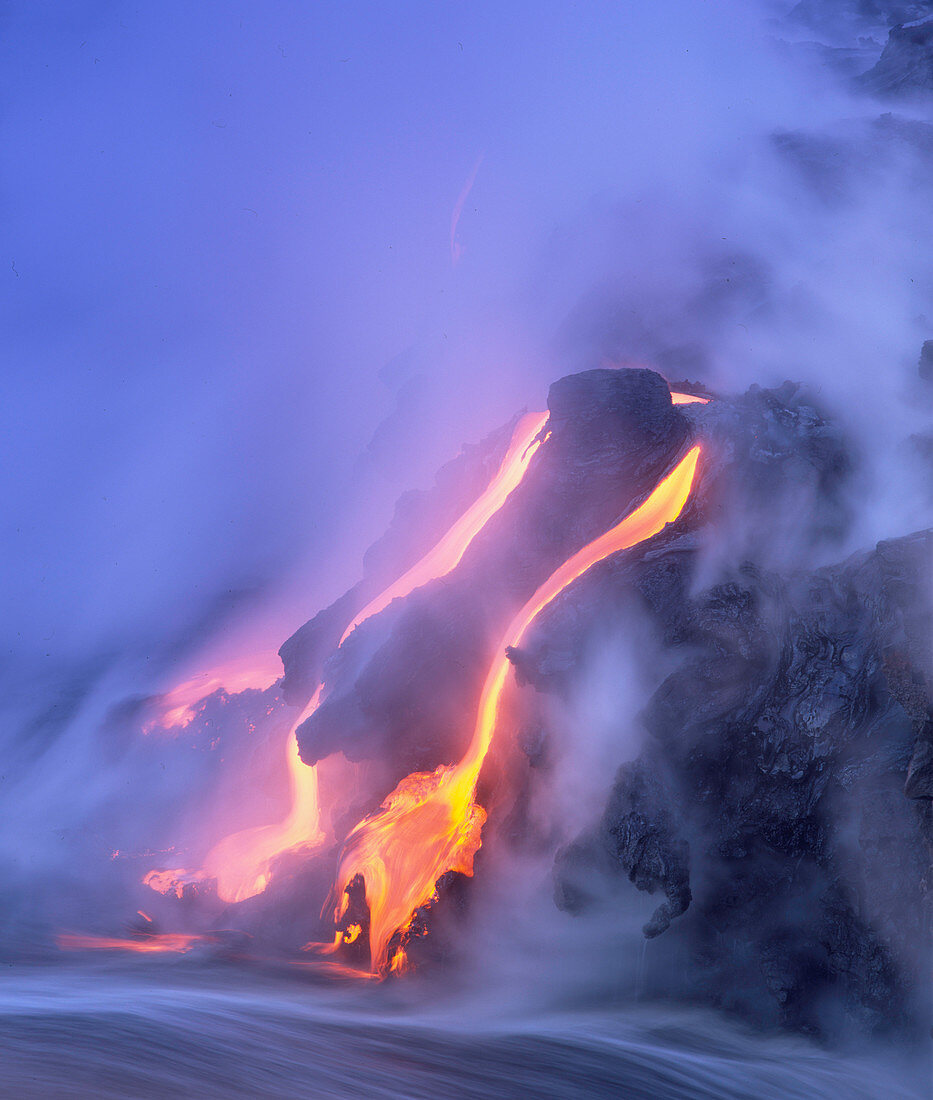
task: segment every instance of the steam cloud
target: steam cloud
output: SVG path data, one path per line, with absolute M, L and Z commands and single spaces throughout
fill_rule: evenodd
M 31 4 L 5 7 L 3 45 L 7 324 L 4 417 L 5 669 L 0 673 L 4 799 L 0 808 L 0 867 L 9 950 L 43 930 L 92 918 L 100 899 L 139 872 L 108 859 L 112 848 L 178 841 L 171 808 L 214 789 L 213 758 L 167 773 L 153 744 L 113 743 L 113 709 L 166 688 L 192 661 L 253 645 L 272 647 L 357 578 L 361 550 L 383 529 L 400 490 L 427 482 L 461 440 L 479 438 L 522 407 L 541 408 L 548 382 L 571 371 L 607 364 L 645 365 L 725 391 L 801 379 L 839 420 L 858 463 L 852 524 L 832 555 L 929 523 L 928 470 L 914 441 L 929 429 L 930 391 L 916 371 L 922 343 L 933 336 L 933 137 L 928 100 L 881 102 L 853 78 L 878 60 L 887 31 L 885 12 L 871 19 L 855 4 L 808 5 L 663 1 L 650 5 L 535 5 L 298 7 L 77 5 L 53 23 Z M 788 537 L 784 560 L 815 552 Z M 584 774 L 570 781 L 573 796 L 597 782 Z M 603 765 L 598 744 L 588 754 L 594 777 Z

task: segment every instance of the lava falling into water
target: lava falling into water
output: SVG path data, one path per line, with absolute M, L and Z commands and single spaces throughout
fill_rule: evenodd
M 348 838 L 340 873 L 341 890 L 349 879 L 343 874 L 351 852 L 372 847 L 372 859 L 363 857 L 368 898 L 386 898 L 385 904 L 375 903 L 371 933 L 374 960 L 383 955 L 390 935 L 407 920 L 414 908 L 433 893 L 435 880 L 447 868 L 472 873 L 472 854 L 478 849 L 485 812 L 472 801 L 476 780 L 493 731 L 490 725 L 482 749 L 474 735 L 475 760 L 429 774 L 418 773 L 405 779 L 379 810 L 379 820 L 400 819 L 399 832 L 417 846 L 419 835 L 435 839 L 422 860 L 414 847 L 407 858 L 411 866 L 405 876 L 386 869 L 398 861 L 380 859 L 378 837 L 363 840 L 364 822 Z M 290 787 L 290 809 L 284 821 L 231 833 L 209 851 L 200 870 L 150 871 L 143 881 L 156 891 L 180 893 L 186 884 L 216 879 L 218 897 L 227 902 L 239 902 L 263 892 L 270 882 L 274 861 L 285 852 L 319 847 L 327 838 L 321 824 L 318 769 L 301 763 L 295 731 L 318 707 L 324 687 L 321 683 L 291 728 L 284 747 Z M 362 623 L 428 582 L 443 577 L 456 568 L 470 544 L 518 486 L 546 435 L 547 412 L 532 412 L 520 418 L 498 470 L 480 497 L 421 560 L 371 601 L 346 627 L 338 646 Z M 197 715 L 196 703 L 222 685 L 227 691 L 267 685 L 278 677 L 274 662 L 250 658 L 186 681 L 164 697 L 160 720 L 156 724 L 164 728 L 187 725 Z M 691 395 L 671 393 L 674 405 L 709 400 Z M 413 832 L 403 824 L 414 807 L 420 807 Z M 399 895 L 396 879 L 410 882 L 395 905 L 389 900 Z M 503 663 L 496 698 L 504 685 L 507 665 Z M 513 629 L 501 648 L 515 644 Z M 418 897 L 414 904 L 407 904 L 409 896 Z
M 281 853 L 299 848 L 316 848 L 326 839 L 320 822 L 319 779 L 317 768 L 305 766 L 300 759 L 296 729 L 317 707 L 322 689 L 320 685 L 292 729 L 287 740 L 288 770 L 290 785 L 290 809 L 286 818 L 279 823 L 243 830 L 229 835 L 212 848 L 204 859 L 204 871 L 208 877 L 216 878 L 218 897 L 227 902 L 241 901 L 264 891 L 270 879 L 272 862 Z
M 474 855 L 480 846 L 485 811 L 474 802 L 477 781 L 495 730 L 499 705 L 509 666 L 506 648 L 518 646 L 537 615 L 575 580 L 604 558 L 649 539 L 678 518 L 690 495 L 701 450 L 695 445 L 643 503 L 611 529 L 576 553 L 548 578 L 513 618 L 499 645 L 484 684 L 473 735 L 468 751 L 458 765 L 438 767 L 433 773 L 413 773 L 400 782 L 375 814 L 361 822 L 346 839 L 335 886 L 337 898 L 345 899 L 347 887 L 359 874 L 365 882 L 366 900 L 370 910 L 370 945 L 373 968 L 381 972 L 404 965 L 404 955 L 399 951 L 390 961 L 387 948 L 394 933 L 407 925 L 416 909 L 432 898 L 437 880 L 450 869 L 472 876 Z M 339 904 L 336 916 L 339 924 L 347 904 Z
M 61 950 L 92 950 L 129 952 L 140 954 L 163 953 L 186 953 L 198 944 L 216 943 L 216 937 L 192 934 L 172 933 L 149 933 L 133 939 L 100 936 L 91 934 L 61 933 L 55 941 Z
M 324 684 L 319 684 L 312 698 L 291 728 L 286 745 L 291 803 L 290 811 L 283 822 L 239 831 L 224 838 L 205 857 L 203 871 L 193 873 L 195 878 L 215 877 L 218 896 L 226 902 L 239 902 L 264 891 L 270 880 L 274 861 L 284 852 L 321 846 L 326 837 L 320 821 L 318 769 L 301 763 L 296 735 L 297 727 L 315 711 L 321 699 Z M 544 439 L 542 433 L 548 417 L 546 411 L 525 414 L 516 425 L 507 451 L 488 487 L 446 534 L 422 559 L 368 604 L 348 625 L 337 645 L 341 645 L 357 626 L 385 609 L 393 600 L 402 598 L 428 582 L 443 577 L 457 566 L 470 544 L 521 481 L 531 461 Z M 150 872 L 144 881 L 162 893 L 193 877 L 189 872 Z

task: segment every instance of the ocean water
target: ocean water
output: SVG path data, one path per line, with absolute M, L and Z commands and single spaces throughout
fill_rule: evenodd
M 185 958 L 66 959 L 61 965 L 5 965 L 0 990 L 0 1095 L 18 1098 L 346 1097 L 387 1098 L 615 1098 L 655 1100 L 682 1098 L 781 1100 L 915 1100 L 929 1095 L 928 1068 L 917 1055 L 827 1051 L 803 1039 L 753 1033 L 711 1014 L 636 1004 L 531 1012 L 503 1006 L 493 994 L 439 995 L 417 981 L 383 985 L 325 980 L 311 974 Z

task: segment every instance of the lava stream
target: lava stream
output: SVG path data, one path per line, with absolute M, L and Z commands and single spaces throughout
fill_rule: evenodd
M 158 729 L 165 731 L 186 728 L 199 714 L 199 705 L 209 696 L 222 688 L 229 696 L 249 689 L 265 690 L 281 678 L 281 662 L 274 650 L 231 660 L 206 672 L 201 672 L 180 683 L 158 699 L 155 714 L 142 728 L 147 735 Z
M 263 892 L 270 881 L 274 861 L 284 852 L 320 846 L 326 840 L 320 817 L 318 769 L 301 763 L 295 731 L 317 709 L 324 685 L 320 683 L 309 703 L 293 725 L 286 743 L 291 809 L 283 822 L 243 830 L 224 837 L 205 857 L 203 871 L 193 873 L 197 880 L 216 877 L 218 897 L 227 902 L 239 902 Z M 443 577 L 457 566 L 470 544 L 502 506 L 521 481 L 531 461 L 544 440 L 542 432 L 548 417 L 547 411 L 524 414 L 515 427 L 510 444 L 494 477 L 476 501 L 424 557 L 360 611 L 346 628 L 338 644 L 338 648 L 355 628 L 387 607 L 393 600 L 405 597 L 428 582 Z M 193 880 L 190 872 L 150 872 L 143 881 L 162 892 L 179 891 L 185 882 Z
M 264 891 L 271 877 L 271 865 L 275 858 L 285 851 L 319 847 L 327 837 L 320 824 L 319 779 L 317 768 L 304 765 L 300 759 L 296 729 L 317 707 L 322 689 L 320 684 L 313 697 L 291 730 L 287 743 L 291 809 L 286 818 L 279 823 L 247 829 L 228 835 L 210 850 L 204 861 L 204 873 L 216 879 L 218 897 L 227 902 L 241 901 Z
M 708 404 L 711 399 L 695 395 L 675 392 L 671 391 L 672 405 L 680 405 L 697 403 L 702 404 Z
M 335 887 L 336 898 L 345 899 L 347 887 L 358 874 L 363 876 L 370 915 L 370 946 L 373 969 L 383 973 L 404 964 L 404 956 L 389 960 L 387 948 L 394 933 L 407 925 L 416 909 L 432 898 L 437 880 L 450 869 L 472 876 L 474 855 L 480 846 L 485 811 L 474 802 L 477 781 L 495 729 L 501 695 L 506 682 L 509 664 L 505 649 L 519 645 L 527 629 L 542 610 L 591 567 L 611 555 L 649 539 L 678 518 L 690 495 L 701 450 L 695 445 L 640 506 L 561 565 L 516 614 L 502 638 L 484 684 L 471 744 L 460 764 L 440 767 L 431 773 L 414 773 L 403 779 L 375 813 L 354 828 L 344 846 Z M 339 904 L 336 916 L 339 924 L 346 902 Z
M 341 645 L 357 626 L 386 608 L 395 599 L 405 597 L 418 587 L 446 575 L 456 568 L 473 539 L 502 507 L 508 497 L 521 481 L 531 460 L 543 441 L 540 435 L 549 416 L 545 411 L 525 414 L 516 426 L 509 448 L 496 474 L 485 491 L 432 549 L 400 578 L 372 600 L 348 625 L 339 641 Z

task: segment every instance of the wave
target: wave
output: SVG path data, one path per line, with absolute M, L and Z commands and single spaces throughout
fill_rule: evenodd
M 632 1004 L 616 1008 L 531 1015 L 498 1010 L 495 1003 L 418 1001 L 419 984 L 363 990 L 310 978 L 181 960 L 169 967 L 124 960 L 94 966 L 83 961 L 53 969 L 23 966 L 8 969 L 0 994 L 0 1055 L 4 1069 L 2 1094 L 19 1098 L 181 1098 L 194 1097 L 439 1098 L 625 1098 L 629 1100 L 740 1100 L 837 1100 L 841 1095 L 856 1100 L 915 1100 L 923 1095 L 924 1067 L 895 1058 L 826 1051 L 803 1040 L 754 1034 L 710 1014 Z

